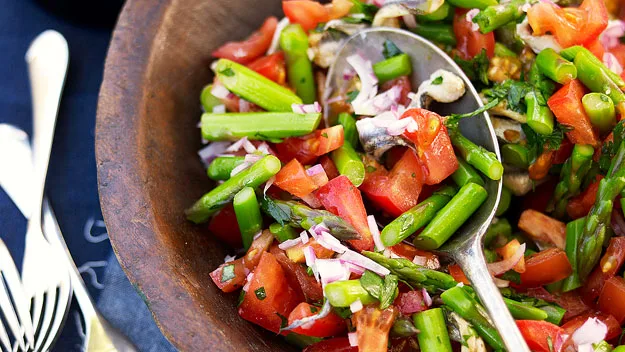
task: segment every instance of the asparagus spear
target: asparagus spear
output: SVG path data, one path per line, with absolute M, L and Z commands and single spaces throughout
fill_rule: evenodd
M 498 332 L 491 323 L 483 307 L 472 297 L 460 287 L 453 287 L 442 293 L 441 298 L 445 305 L 449 306 L 452 310 L 471 323 L 485 341 L 495 350 L 504 350 L 505 347 Z
M 386 258 L 383 254 L 372 252 L 364 251 L 360 253 L 390 270 L 394 274 L 411 285 L 417 287 L 423 287 L 432 292 L 448 289 L 455 286 L 457 283 L 451 275 L 441 272 L 423 267 L 403 258 Z
M 527 169 L 529 166 L 529 150 L 527 147 L 520 144 L 514 144 L 510 143 L 508 144 L 504 144 L 501 148 L 502 159 L 506 163 L 519 168 L 523 169 Z
M 578 194 L 582 182 L 591 167 L 594 150 L 591 146 L 575 144 L 571 155 L 564 165 L 560 173 L 560 177 L 561 181 L 557 184 L 553 197 L 547 207 L 547 211 L 554 212 L 555 218 L 562 218 L 566 213 L 566 207 L 569 199 Z
M 205 112 L 212 112 L 215 106 L 223 104 L 221 100 L 211 94 L 213 84 L 205 86 L 201 93 L 200 97 L 200 101 Z
M 472 182 L 483 186 L 484 182 L 482 178 L 472 166 L 462 159 L 458 157 L 458 169 L 452 174 L 452 178 L 457 185 L 461 187 L 470 182 Z
M 506 218 L 496 218 L 491 224 L 484 237 L 484 246 L 489 246 L 492 241 L 499 235 L 503 235 L 506 239 L 512 237 L 512 228 L 509 222 Z
M 455 7 L 465 8 L 469 9 L 476 8 L 482 10 L 489 6 L 497 5 L 497 0 L 453 0 L 448 2 Z
M 616 123 L 616 115 L 614 105 L 611 99 L 606 95 L 602 93 L 588 93 L 582 99 L 582 103 L 585 111 L 589 117 L 592 125 L 599 129 L 599 132 L 604 135 L 610 132 Z
M 500 201 L 498 207 L 496 211 L 495 216 L 501 216 L 506 213 L 510 206 L 512 199 L 512 193 L 509 188 L 503 186 L 502 189 Z
M 526 112 L 527 118 L 527 123 L 530 128 L 536 132 L 543 135 L 549 135 L 553 133 L 554 125 L 554 116 L 544 100 L 540 101 L 536 91 L 530 91 L 525 96 L 525 100 L 527 108 Z
M 503 174 L 503 167 L 495 154 L 474 143 L 456 131 L 450 135 L 452 143 L 456 148 L 460 154 L 465 160 L 492 180 L 500 180 Z
M 351 114 L 347 113 L 340 113 L 338 117 L 338 123 L 343 126 L 344 134 L 344 141 L 350 144 L 355 150 L 359 144 L 359 136 L 358 131 L 356 125 L 356 120 Z
M 274 223 L 269 226 L 269 230 L 280 243 L 290 239 L 295 239 L 298 235 L 292 226 L 286 224 L 282 225 L 278 223 Z
M 474 17 L 473 22 L 478 24 L 480 28 L 480 32 L 484 34 L 491 32 L 500 27 L 510 22 L 515 21 L 523 16 L 522 5 L 525 4 L 525 0 L 513 0 L 508 2 L 489 6 L 482 10 Z
M 504 297 L 504 301 L 509 310 L 511 314 L 515 319 L 528 320 L 545 320 L 548 318 L 548 314 L 542 310 Z
M 536 63 L 541 73 L 555 81 L 561 84 L 564 84 L 577 77 L 577 69 L 575 65 L 561 56 L 552 48 L 546 48 L 539 53 L 536 57 Z
M 505 298 L 517 304 L 521 304 L 539 309 L 543 311 L 547 316 L 544 320 L 552 323 L 558 325 L 560 324 L 566 312 L 566 310 L 560 307 L 555 304 L 547 302 L 543 300 L 523 295 L 516 292 L 509 288 L 503 288 L 499 290 Z
M 290 112 L 256 112 L 252 113 L 203 113 L 201 120 L 201 126 L 202 136 L 208 141 L 234 140 L 245 137 L 251 140 L 268 140 L 278 142 L 283 138 L 306 135 L 316 130 L 321 120 L 321 113 L 301 114 Z
M 360 239 L 360 236 L 353 226 L 341 218 L 325 210 L 313 209 L 297 202 L 293 201 L 288 201 L 274 200 L 266 196 L 261 203 L 262 209 L 269 215 L 279 222 L 286 220 L 291 226 L 301 228 L 308 230 L 314 225 L 323 223 L 330 231 L 334 236 L 342 240 Z
M 226 59 L 220 59 L 217 63 L 215 69 L 216 75 L 218 79 L 227 89 L 245 99 L 263 108 L 268 111 L 285 112 L 292 112 L 292 104 L 301 104 L 302 100 L 296 95 L 288 89 L 276 83 L 246 67 Z
M 486 199 L 488 195 L 485 189 L 481 186 L 474 183 L 467 183 L 458 192 L 436 215 L 421 233 L 415 238 L 414 243 L 417 248 L 425 249 L 429 250 L 438 248 L 450 238 L 460 226 L 466 222 L 469 218 L 482 204 Z
M 601 254 L 602 246 L 606 239 L 610 222 L 611 215 L 614 200 L 625 187 L 625 142 L 621 142 L 615 155 L 611 162 L 610 168 L 605 178 L 600 181 L 595 203 L 586 218 L 586 223 L 582 234 L 578 243 L 577 259 L 578 271 L 582 283 L 597 263 Z
M 443 187 L 431 196 L 404 213 L 383 228 L 381 235 L 382 242 L 386 246 L 392 246 L 402 241 L 424 226 L 432 220 L 439 210 L 449 202 L 455 193 L 455 190 L 451 187 Z
M 417 335 L 420 349 L 424 352 L 451 352 L 452 349 L 448 331 L 445 322 L 445 318 L 441 308 L 433 308 L 413 315 L 413 320 L 416 328 L 420 331 Z
M 572 274 L 567 278 L 563 280 L 562 287 L 562 292 L 568 292 L 582 286 L 578 272 L 578 262 L 577 257 L 578 245 L 585 226 L 585 218 L 581 218 L 566 224 L 566 242 L 565 251 L 573 269 Z
M 453 13 L 453 9 L 447 2 L 443 2 L 443 3 L 438 9 L 433 12 L 428 14 L 418 15 L 416 17 L 419 22 L 423 21 L 428 22 L 435 22 L 440 21 L 446 19 Z
M 254 188 L 265 182 L 273 176 L 280 170 L 281 166 L 279 159 L 272 155 L 268 155 L 255 163 L 249 168 L 237 174 L 208 192 L 185 212 L 188 219 L 195 223 L 201 223 L 207 221 L 209 217 L 231 201 L 238 192 L 245 187 L 250 187 Z
M 609 73 L 602 69 L 602 66 L 597 64 L 594 55 L 588 52 L 581 51 L 576 54 L 574 62 L 578 72 L 578 77 L 581 82 L 592 91 L 607 94 L 621 113 L 625 102 L 625 93 L 620 89 L 618 84 L 612 79 Z
M 313 103 L 316 99 L 316 91 L 314 78 L 312 64 L 308 56 L 309 43 L 307 34 L 299 24 L 290 24 L 280 33 L 280 45 L 285 54 L 287 70 L 287 76 L 291 87 L 295 88 L 296 94 L 301 98 L 304 103 L 309 104 Z
M 243 246 L 245 250 L 248 250 L 252 242 L 255 235 L 261 231 L 263 227 L 262 218 L 259 205 L 253 188 L 249 187 L 245 187 L 236 194 L 233 200 L 234 209 L 242 238 Z
M 351 181 L 354 186 L 358 187 L 363 183 L 365 176 L 365 166 L 358 154 L 349 143 L 345 143 L 339 148 L 331 152 L 330 156 L 340 174 L 346 176 Z
M 587 49 L 581 46 L 572 46 L 561 51 L 560 55 L 567 60 L 574 61 L 578 53 L 582 52 L 586 54 L 588 59 L 601 70 L 620 88 L 625 88 L 625 81 L 617 74 L 605 66 L 602 61 L 597 58 Z
M 499 42 L 496 42 L 495 45 L 494 50 L 495 56 L 504 57 L 516 57 L 517 55 L 516 53 L 503 44 Z
M 452 46 L 456 46 L 456 38 L 451 25 L 438 23 L 418 23 L 416 27 L 411 29 L 412 32 L 425 38 L 437 43 L 444 44 Z
M 386 82 L 401 76 L 406 76 L 412 74 L 412 68 L 410 59 L 409 55 L 404 53 L 373 64 L 373 69 L 375 74 L 381 83 Z
M 245 158 L 241 156 L 233 156 L 229 157 L 218 157 L 213 160 L 209 166 L 207 170 L 207 174 L 210 179 L 215 180 L 226 180 L 230 178 L 233 169 L 234 169 L 239 165 L 243 163 Z
M 327 284 L 324 288 L 325 296 L 333 307 L 348 307 L 353 303 L 359 300 L 364 305 L 373 303 L 377 301 L 361 284 L 360 280 L 345 280 L 341 281 L 337 281 Z

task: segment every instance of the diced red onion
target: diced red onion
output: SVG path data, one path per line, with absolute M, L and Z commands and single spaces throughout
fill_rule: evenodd
M 234 256 L 226 255 L 224 259 L 224 263 L 228 263 L 234 261 L 236 258 L 236 256 Z
M 605 339 L 607 332 L 607 326 L 597 318 L 593 317 L 587 319 L 585 323 L 572 333 L 572 340 L 578 348 L 585 345 L 590 345 L 592 352 L 592 344 L 597 343 Z
M 372 271 L 381 276 L 386 276 L 391 272 L 386 268 L 372 260 L 360 254 L 348 249 L 346 252 L 341 255 L 340 259 L 346 262 L 350 262 L 351 263 Z
M 531 7 L 532 5 L 530 3 L 526 3 L 524 4 L 518 8 L 519 11 L 524 12 L 526 13 Z
M 273 176 L 267 181 L 266 182 L 263 191 L 263 195 L 266 195 L 267 192 L 270 187 L 272 186 L 275 181 L 275 176 Z
M 290 239 L 283 242 L 278 245 L 279 248 L 283 250 L 289 249 L 302 243 L 301 239 L 299 238 L 295 238 L 297 239 Z
M 330 104 L 346 100 L 346 97 L 344 96 L 338 96 L 331 98 L 326 101 L 327 104 Z M 326 109 L 327 111 L 327 108 Z
M 423 256 L 420 256 L 416 255 L 413 259 L 413 263 L 418 264 L 416 265 L 424 266 L 424 268 L 427 264 L 427 258 Z
M 211 90 L 211 94 L 217 98 L 220 99 L 226 99 L 230 93 L 230 91 L 229 90 L 219 83 L 215 83 L 212 88 Z
M 336 259 L 316 259 L 315 266 L 319 274 L 321 280 L 321 284 L 325 286 L 327 284 L 336 281 L 346 280 L 349 279 L 349 272 L 342 264 L 340 260 Z
M 322 165 L 318 164 L 315 165 L 307 169 L 306 172 L 308 176 L 313 176 L 321 173 L 325 173 L 325 170 Z
M 213 113 L 217 113 L 222 114 L 226 112 L 226 108 L 225 105 L 221 104 L 217 105 L 215 105 L 212 110 Z
M 466 20 L 467 21 L 471 23 L 471 30 L 475 32 L 477 32 L 479 29 L 479 25 L 473 22 L 473 18 L 481 11 L 478 9 L 473 9 L 469 11 L 468 11 L 465 16 Z
M 239 102 L 239 112 L 244 113 L 249 112 L 250 110 L 250 106 L 251 106 L 249 102 L 243 99 L 240 99 Z
M 279 330 L 282 331 L 287 331 L 295 329 L 302 326 L 311 325 L 315 321 L 326 317 L 331 311 L 331 307 L 329 301 L 330 300 L 326 300 L 322 308 L 318 313 L 295 321 L 288 326 Z
M 343 262 L 343 263 L 348 270 L 352 273 L 357 274 L 355 275 L 360 275 L 364 274 L 365 270 L 365 269 L 359 266 L 349 262 Z
M 306 265 L 312 268 L 315 264 L 316 260 L 316 256 L 314 250 L 311 246 L 305 246 L 303 250 L 304 256 L 306 261 Z
M 244 158 L 244 161 L 252 164 L 255 163 L 263 158 L 263 155 L 255 154 L 246 154 Z
M 358 347 L 358 339 L 357 332 L 350 332 L 352 333 L 348 333 L 348 338 L 350 346 L 354 347 Z
M 254 240 L 255 240 L 259 238 L 262 234 L 262 231 L 257 232 L 254 236 L 253 239 Z
M 498 288 L 505 288 L 509 286 L 509 281 L 497 278 L 498 277 L 492 277 L 493 281 Z
M 300 240 L 303 244 L 305 244 L 309 242 L 309 237 L 307 233 L 307 231 L 302 231 L 299 236 Z
M 373 0 L 373 4 L 379 7 L 383 7 L 385 3 L 385 0 Z
M 400 98 L 401 91 L 401 87 L 397 86 L 393 86 L 393 87 L 386 91 L 372 98 L 361 103 L 357 107 L 352 101 L 352 105 L 354 108 L 355 113 L 360 115 L 373 116 L 381 113 L 390 109 L 397 104 Z
M 510 270 L 523 258 L 525 250 L 526 245 L 522 243 L 517 249 L 515 253 L 510 257 L 506 259 L 496 262 L 488 264 L 488 268 L 492 275 L 500 275 Z
M 329 233 L 324 231 L 320 233 L 322 234 L 318 234 L 316 239 L 319 244 L 323 247 L 338 253 L 345 253 L 348 249 L 347 247 L 340 243 L 341 242 Z
M 351 68 L 346 68 L 343 72 L 343 80 L 348 81 L 354 78 L 356 74 L 356 72 Z
M 278 22 L 277 26 L 273 35 L 271 43 L 268 49 L 266 54 L 269 55 L 273 54 L 278 50 L 279 46 L 279 39 L 281 34 L 285 27 L 289 25 L 291 23 L 290 22 L 287 16 Z
M 275 155 L 275 153 L 269 146 L 266 142 L 262 142 L 257 148 L 257 150 L 266 155 Z
M 425 303 L 427 307 L 429 307 L 431 306 L 433 302 L 431 297 L 425 288 L 422 288 L 422 295 L 424 299 L 424 303 Z
M 294 113 L 302 114 L 315 113 L 320 113 L 322 110 L 321 105 L 317 102 L 312 103 L 314 104 L 292 104 L 291 106 Z
M 329 230 L 327 226 L 322 222 L 322 223 L 314 225 L 310 228 L 310 231 L 312 231 L 313 238 L 317 239 L 316 235 L 320 234 L 325 231 L 325 232 L 329 232 Z
M 232 177 L 241 172 L 249 168 L 252 164 L 247 162 L 243 162 L 235 167 L 231 172 L 230 175 Z
M 321 203 L 318 199 L 313 193 L 311 193 L 301 198 L 304 202 L 312 208 L 318 209 L 319 208 L 323 205 Z
M 398 136 L 403 134 L 407 128 L 410 123 L 410 121 L 415 121 L 409 118 L 405 118 L 396 121 L 392 123 L 387 127 L 387 131 L 388 135 L 393 136 Z
M 256 148 L 246 137 L 245 140 L 243 144 L 243 149 L 249 154 L 254 153 L 256 150 Z
M 242 289 L 245 292 L 247 292 L 250 284 L 253 278 L 254 273 L 252 272 L 251 271 L 248 275 L 247 273 L 246 282 Z
M 352 313 L 355 313 L 363 309 L 363 305 L 360 299 L 358 299 L 351 304 L 350 305 L 350 309 Z
M 229 147 L 228 147 L 226 151 L 231 152 L 237 152 L 244 146 L 242 145 L 248 141 L 247 137 L 243 137 L 234 143 Z
M 619 75 L 623 72 L 623 69 L 619 62 L 616 58 L 612 53 L 606 52 L 603 56 L 603 61 L 604 63 L 610 70 Z
M 406 15 L 402 16 L 402 18 L 407 28 L 412 29 L 416 28 L 417 27 L 417 23 L 414 15 L 410 14 L 411 15 Z
M 230 144 L 229 142 L 222 141 L 220 142 L 213 142 L 198 151 L 198 154 L 205 165 L 206 166 L 219 155 L 225 152 Z
M 606 50 L 612 49 L 620 44 L 620 38 L 625 35 L 625 22 L 618 20 L 610 20 L 606 29 L 601 33 L 600 37 L 600 41 Z
M 378 80 L 374 73 L 371 61 L 366 59 L 365 57 L 360 54 L 355 54 L 350 56 L 345 60 L 353 67 L 360 79 L 361 83 L 361 88 L 358 95 L 351 103 L 356 113 L 360 115 L 366 115 L 361 112 L 364 103 L 377 95 L 378 89 Z
M 374 215 L 369 215 L 368 217 L 367 215 L 367 220 L 370 232 L 371 232 L 375 245 L 377 251 L 384 251 L 385 247 L 381 239 L 381 237 L 379 229 L 376 221 Z

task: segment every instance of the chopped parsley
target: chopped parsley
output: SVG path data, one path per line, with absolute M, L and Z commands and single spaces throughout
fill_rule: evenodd
M 322 137 L 327 138 L 328 138 L 328 134 L 324 132 L 324 133 L 321 134 Z
M 359 90 L 353 90 L 355 91 L 350 91 L 346 94 L 347 96 L 347 102 L 350 103 L 354 100 L 356 99 L 356 98 L 359 94 Z
M 545 150 L 558 150 L 563 140 L 565 132 L 569 131 L 571 129 L 561 124 L 556 124 L 552 133 L 548 135 L 542 135 L 535 132 L 526 124 L 522 124 L 521 127 L 527 138 L 527 146 L 529 150 L 529 157 L 530 163 L 534 163 L 537 157 Z
M 234 278 L 235 278 L 235 266 L 234 264 L 230 264 L 223 267 L 221 275 L 221 282 L 226 282 Z
M 436 77 L 434 80 L 432 80 L 431 84 L 434 85 L 438 85 L 442 84 L 443 80 L 443 77 L 441 76 Z
M 267 196 L 264 196 L 261 201 L 261 207 L 263 211 L 277 221 L 281 225 L 283 226 L 290 221 L 290 215 L 291 217 L 290 211 L 288 207 L 284 208 L 279 206 L 273 199 Z
M 598 164 L 600 168 L 604 173 L 608 171 L 612 160 L 616 154 L 619 146 L 622 141 L 625 140 L 625 122 L 621 121 L 615 127 L 612 132 L 613 137 L 613 141 L 608 141 L 603 144 L 601 148 L 601 153 Z
M 485 85 L 489 85 L 488 74 L 489 60 L 486 54 L 486 49 L 483 48 L 481 52 L 473 58 L 468 60 L 465 60 L 457 56 L 454 57 L 454 61 L 458 64 L 467 75 L 471 81 L 480 82 Z
M 221 71 L 219 73 L 225 76 L 230 77 L 234 76 L 235 74 L 232 68 L 228 67 Z
M 261 287 L 257 289 L 254 292 L 258 300 L 264 300 L 266 297 L 266 292 L 264 288 L 265 287 Z
M 395 43 L 390 40 L 386 40 L 383 45 L 383 52 L 382 52 L 385 59 L 389 59 L 396 56 L 403 54 L 403 52 L 397 47 Z

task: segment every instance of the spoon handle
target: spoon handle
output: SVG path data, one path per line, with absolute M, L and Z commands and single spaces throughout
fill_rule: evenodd
M 513 352 L 528 352 L 530 351 L 516 324 L 502 298 L 500 293 L 489 272 L 486 263 L 480 244 L 476 243 L 467 250 L 463 256 L 458 256 L 456 259 L 478 295 L 480 300 L 486 309 L 492 321 L 497 328 L 508 351 Z

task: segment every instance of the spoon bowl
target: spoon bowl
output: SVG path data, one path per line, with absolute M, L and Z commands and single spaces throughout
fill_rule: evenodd
M 437 104 L 433 110 L 443 116 L 471 112 L 483 106 L 481 99 L 468 78 L 456 63 L 444 52 L 426 39 L 407 31 L 393 28 L 374 28 L 361 31 L 347 39 L 337 54 L 335 61 L 329 70 L 326 82 L 326 92 L 346 89 L 342 86 L 349 83 L 343 79 L 343 72 L 351 67 L 346 58 L 356 52 L 375 63 L 384 59 L 382 53 L 383 43 L 390 39 L 397 47 L 410 56 L 412 67 L 411 83 L 414 90 L 423 81 L 427 80 L 434 71 L 443 69 L 455 74 L 464 80 L 467 92 L 457 101 L 447 104 Z M 488 198 L 478 210 L 456 233 L 452 239 L 438 250 L 452 257 L 462 268 L 489 314 L 509 351 L 530 351 L 518 329 L 488 271 L 482 247 L 482 240 L 495 214 L 501 194 L 502 184 L 501 180 L 495 181 L 485 178 L 485 187 L 488 192 Z M 485 113 L 461 120 L 459 128 L 462 134 L 475 143 L 494 153 L 501 160 L 498 144 L 489 116 Z

